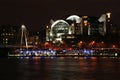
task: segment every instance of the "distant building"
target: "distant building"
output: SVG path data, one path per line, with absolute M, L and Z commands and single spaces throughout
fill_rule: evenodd
M 100 35 L 99 30 L 99 26 L 100 22 L 99 24 L 98 19 L 97 17 L 89 17 L 88 20 L 88 35 Z
M 69 24 L 64 20 L 56 20 L 49 28 L 47 25 L 46 32 L 46 37 L 47 41 L 52 41 L 54 43 L 62 40 L 61 36 L 64 35 L 70 34 L 69 33 Z
M 40 38 L 41 38 L 40 35 L 41 37 L 40 32 L 34 32 L 36 31 L 32 32 L 29 32 L 29 34 L 27 38 L 28 45 L 39 45 L 41 41 Z
M 72 29 L 71 32 L 71 34 L 82 35 L 100 35 L 100 30 L 99 32 L 100 23 L 102 27 L 102 31 L 103 29 L 103 24 L 101 24 L 98 20 L 98 18 L 97 17 L 85 16 L 80 16 L 80 17 L 76 15 L 72 15 L 70 16 L 66 19 L 70 25 L 70 29 Z
M 0 45 L 13 45 L 18 44 L 18 34 L 20 27 L 19 26 L 5 25 L 1 25 L 0 28 Z
M 118 28 L 114 26 L 114 28 L 111 20 L 111 13 L 104 13 L 106 14 L 102 14 L 100 17 L 88 16 L 84 16 L 72 15 L 68 16 L 65 20 L 57 20 L 55 21 L 51 20 L 51 25 L 48 25 L 46 28 L 46 41 L 49 41 L 55 43 L 60 42 L 62 41 L 68 43 L 66 44 L 71 44 L 72 47 L 76 47 L 77 43 L 81 40 L 81 41 L 89 43 L 89 41 L 95 40 L 99 42 L 105 39 L 102 39 L 102 38 L 107 36 L 110 35 L 109 37 L 113 35 L 110 34 L 113 34 L 120 33 L 120 31 L 116 29 L 118 29 Z M 99 37 L 99 41 L 98 39 Z

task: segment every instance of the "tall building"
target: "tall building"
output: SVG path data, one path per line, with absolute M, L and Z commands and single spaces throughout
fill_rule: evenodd
M 111 17 L 111 13 L 109 11 L 108 13 L 102 14 L 98 20 L 99 22 L 99 30 L 100 34 L 104 36 L 105 35 L 110 34 L 113 26 L 112 27 Z
M 69 30 L 70 28 L 70 34 L 82 34 L 83 32 L 81 23 L 82 19 L 82 18 L 76 15 L 72 15 L 67 18 L 65 19 L 68 21 L 70 25 Z
M 88 35 L 100 35 L 99 30 L 99 25 L 98 18 L 96 17 L 89 17 L 88 20 Z
M 97 17 L 83 16 L 80 17 L 76 15 L 72 15 L 70 16 L 66 19 L 70 24 L 70 29 L 72 29 L 71 32 L 71 34 L 82 35 L 91 35 L 98 34 L 99 30 L 98 32 L 99 25 L 98 18 Z

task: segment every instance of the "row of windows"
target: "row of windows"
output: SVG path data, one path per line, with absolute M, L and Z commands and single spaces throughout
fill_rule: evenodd
M 11 33 L 2 33 L 1 36 L 13 36 L 15 34 Z

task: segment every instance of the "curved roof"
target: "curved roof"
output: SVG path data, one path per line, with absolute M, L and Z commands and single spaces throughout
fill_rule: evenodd
M 80 16 L 74 15 L 69 16 L 66 20 L 69 20 L 76 21 L 76 23 L 80 23 L 82 19 L 83 18 L 78 17 Z
M 69 24 L 64 20 L 57 20 L 51 25 L 51 29 L 52 28 L 57 24 L 61 22 L 67 24 L 69 27 Z

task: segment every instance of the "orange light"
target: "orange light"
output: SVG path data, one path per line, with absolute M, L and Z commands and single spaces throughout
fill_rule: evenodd
M 86 20 L 84 20 L 84 26 L 87 26 L 88 25 L 88 21 Z
M 110 18 L 111 14 L 109 11 L 107 14 L 106 12 L 107 17 Z
M 112 45 L 112 48 L 116 48 L 116 46 L 114 45 Z

